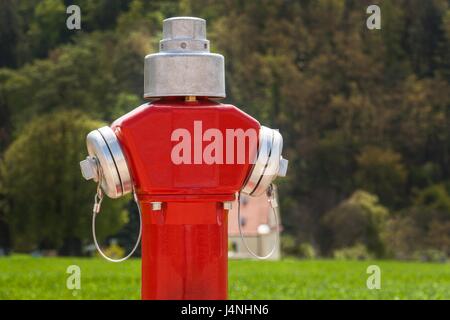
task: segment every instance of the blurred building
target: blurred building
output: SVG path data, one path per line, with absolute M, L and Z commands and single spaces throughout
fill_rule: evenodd
M 279 227 L 277 229 L 275 218 L 271 208 L 266 194 L 258 197 L 251 197 L 241 194 L 241 220 L 240 222 L 243 236 L 249 248 L 259 256 L 267 255 L 271 251 L 276 239 L 277 234 L 281 229 L 281 222 L 278 207 L 275 210 L 278 220 Z M 238 222 L 238 206 L 236 201 L 229 213 L 228 222 L 229 244 L 229 257 L 238 259 L 241 258 L 254 258 L 247 250 L 240 237 Z M 278 241 L 274 254 L 268 259 L 273 260 L 279 260 L 281 256 L 280 249 L 280 244 Z M 278 197 L 276 190 L 275 191 L 275 196 Z

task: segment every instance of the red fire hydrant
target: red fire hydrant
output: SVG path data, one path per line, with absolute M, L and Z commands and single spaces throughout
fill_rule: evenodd
M 88 134 L 87 141 L 89 156 L 81 164 L 83 175 L 86 179 L 93 179 L 99 183 L 97 196 L 99 200 L 94 207 L 94 226 L 103 191 L 113 199 L 134 191 L 142 217 L 142 299 L 226 299 L 227 295 L 228 211 L 236 197 L 236 193 L 241 191 L 251 195 L 258 195 L 266 191 L 277 176 L 286 174 L 287 161 L 282 158 L 282 138 L 278 131 L 261 126 L 258 121 L 232 105 L 218 103 L 217 99 L 225 97 L 224 65 L 223 55 L 210 53 L 210 44 L 206 37 L 206 23 L 203 19 L 188 17 L 177 17 L 164 20 L 160 52 L 146 56 L 145 65 L 144 98 L 152 100 L 118 119 L 109 127 L 103 127 Z

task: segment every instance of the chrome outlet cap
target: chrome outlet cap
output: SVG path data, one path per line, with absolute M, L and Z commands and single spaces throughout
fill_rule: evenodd
M 284 177 L 286 174 L 288 165 L 288 161 L 282 157 L 283 138 L 282 137 L 278 130 L 271 129 L 262 125 L 259 132 L 258 152 L 251 172 L 242 190 L 242 192 L 251 196 L 258 196 L 264 193 L 278 176 Z
M 101 166 L 102 180 L 101 188 L 109 198 L 118 198 L 132 191 L 132 181 L 123 151 L 115 134 L 110 127 L 106 126 L 92 131 L 87 135 L 86 141 L 89 156 L 84 160 L 80 162 L 80 166 L 83 177 L 87 180 L 93 179 L 96 183 L 99 179 L 98 175 L 97 164 Z
M 225 98 L 225 83 L 224 60 L 223 55 L 210 53 L 210 44 L 206 37 L 206 21 L 200 18 L 192 17 L 174 17 L 163 20 L 163 38 L 160 42 L 159 53 L 150 54 L 145 57 L 144 78 L 144 98 L 155 98 L 167 96 L 205 96 L 213 98 Z

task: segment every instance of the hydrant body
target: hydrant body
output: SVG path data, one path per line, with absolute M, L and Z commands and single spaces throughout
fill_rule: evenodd
M 227 264 L 228 244 L 227 231 L 228 227 L 226 203 L 234 200 L 236 191 L 242 187 L 251 168 L 252 150 L 247 147 L 244 163 L 238 163 L 238 153 L 227 165 L 225 156 L 216 159 L 218 163 L 207 163 L 205 151 L 212 141 L 205 141 L 204 133 L 211 129 L 218 130 L 225 141 L 228 132 L 238 130 L 258 132 L 260 126 L 258 122 L 232 105 L 221 104 L 207 99 L 197 99 L 191 103 L 179 98 L 168 98 L 144 105 L 115 121 L 111 126 L 123 147 L 143 216 L 142 261 L 142 299 L 227 299 Z M 181 128 L 190 133 L 183 138 L 191 140 L 180 141 L 191 145 L 191 155 L 184 154 L 187 163 L 176 164 L 172 158 L 175 146 L 181 142 L 173 140 L 173 133 Z M 222 142 L 223 150 L 226 150 L 226 141 Z
M 113 122 L 112 126 L 106 126 L 90 132 L 87 137 L 88 158 L 80 162 L 83 177 L 99 182 L 93 212 L 93 239 L 98 250 L 107 260 L 114 261 L 102 253 L 95 236 L 95 218 L 99 211 L 103 192 L 112 199 L 133 192 L 138 203 L 142 220 L 142 299 L 227 299 L 228 211 L 238 192 L 243 192 L 253 196 L 259 195 L 271 188 L 272 181 L 278 176 L 284 176 L 288 161 L 282 158 L 282 137 L 278 131 L 262 126 L 252 117 L 232 105 L 218 103 L 216 99 L 225 98 L 224 57 L 210 52 L 209 42 L 206 38 L 206 23 L 203 19 L 188 17 L 164 19 L 163 38 L 160 42 L 160 52 L 145 56 L 144 81 L 144 97 L 152 101 L 137 108 Z

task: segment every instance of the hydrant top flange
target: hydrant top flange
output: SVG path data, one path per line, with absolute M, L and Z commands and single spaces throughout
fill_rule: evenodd
M 206 21 L 200 18 L 190 17 L 175 17 L 163 20 L 163 38 L 160 42 L 159 53 L 150 54 L 145 57 L 144 82 L 144 98 L 156 98 L 168 96 L 204 96 L 212 98 L 225 98 L 224 57 L 210 52 L 210 44 L 206 37 Z

